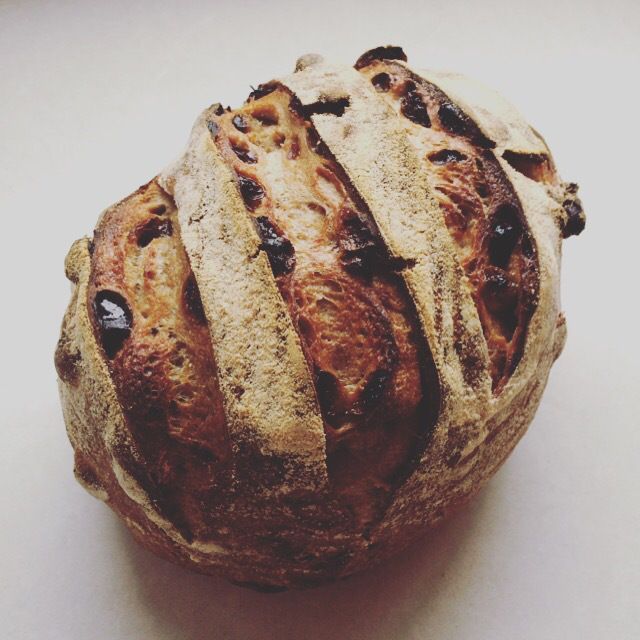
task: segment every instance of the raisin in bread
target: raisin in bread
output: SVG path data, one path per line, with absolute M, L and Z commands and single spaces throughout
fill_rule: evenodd
M 222 574 L 238 583 L 273 589 L 308 586 L 351 574 L 401 549 L 477 491 L 503 461 L 531 422 L 552 365 L 565 341 L 565 322 L 559 308 L 560 239 L 581 232 L 585 218 L 574 185 L 560 181 L 545 141 L 499 96 L 461 76 L 412 70 L 399 47 L 381 47 L 365 53 L 352 68 L 327 64 L 319 56 L 303 56 L 290 76 L 258 86 L 239 110 L 213 105 L 197 120 L 184 155 L 171 167 L 103 214 L 92 238 L 75 242 L 66 261 L 67 277 L 75 284 L 56 354 L 64 416 L 75 453 L 75 475 L 87 489 L 115 509 L 139 541 L 162 556 L 202 572 Z

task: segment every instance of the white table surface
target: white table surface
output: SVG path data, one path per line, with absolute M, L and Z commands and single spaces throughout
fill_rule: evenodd
M 275 2 L 58 2 L 0 2 L 0 212 L 2 224 L 0 318 L 2 339 L 0 474 L 0 637 L 11 639 L 320 639 L 628 639 L 640 637 L 640 391 L 637 263 L 640 232 L 638 89 L 640 5 L 632 0 L 506 2 L 352 2 L 330 0 Z M 61 262 L 73 239 L 91 232 L 99 211 L 142 184 L 180 152 L 197 113 L 214 100 L 239 105 L 252 85 L 289 71 L 300 54 L 313 51 L 348 64 L 370 46 L 401 43 L 416 66 L 457 69 L 479 78 L 508 95 L 547 138 L 564 178 L 578 181 L 589 218 L 584 235 L 566 241 L 562 293 L 570 333 L 565 351 L 553 370 L 544 399 L 530 431 L 476 503 L 392 562 L 338 584 L 305 592 L 264 595 L 181 570 L 137 547 L 112 512 L 76 485 L 57 396 L 52 355 L 69 290 Z

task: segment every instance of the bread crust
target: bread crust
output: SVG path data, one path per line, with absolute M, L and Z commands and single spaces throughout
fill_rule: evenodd
M 76 454 L 76 476 L 86 489 L 115 509 L 139 541 L 157 553 L 199 572 L 222 574 L 240 584 L 273 588 L 306 587 L 352 574 L 399 551 L 475 494 L 489 479 L 524 434 L 538 406 L 552 364 L 561 352 L 567 333 L 559 295 L 561 236 L 568 223 L 567 201 L 575 199 L 575 189 L 558 179 L 547 145 L 505 100 L 459 75 L 422 71 L 412 72 L 437 86 L 466 114 L 493 145 L 488 151 L 500 166 L 519 200 L 537 256 L 537 303 L 528 323 L 522 357 L 500 390 L 492 389 L 489 352 L 473 296 L 430 180 L 398 116 L 361 71 L 324 62 L 318 55 L 299 59 L 295 73 L 272 83 L 291 92 L 366 207 L 414 306 L 416 321 L 432 360 L 439 399 L 428 435 L 406 473 L 393 484 L 383 510 L 363 523 L 336 491 L 327 455 L 327 427 L 307 346 L 278 286 L 278 281 L 228 163 L 214 139 L 221 106 L 213 105 L 198 118 L 184 154 L 157 178 L 116 207 L 131 207 L 132 216 L 149 203 L 142 195 L 149 190 L 177 209 L 175 230 L 200 293 L 224 417 L 224 434 L 217 450 L 229 448 L 223 462 L 208 465 L 207 490 L 189 510 L 208 514 L 206 527 L 181 526 L 150 488 L 149 479 L 157 471 L 135 437 L 135 426 L 113 379 L 120 376 L 97 337 L 100 333 L 92 306 L 98 287 L 92 276 L 92 244 L 87 238 L 75 242 L 67 257 L 66 272 L 74 287 L 55 357 L 67 433 Z M 529 176 L 516 159 L 531 158 L 545 169 Z M 360 66 L 388 54 L 379 47 Z M 106 213 L 100 225 L 118 234 Z M 409 68 L 393 47 L 394 63 Z

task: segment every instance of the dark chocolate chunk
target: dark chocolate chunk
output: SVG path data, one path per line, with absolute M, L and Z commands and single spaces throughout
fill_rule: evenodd
M 468 135 L 469 125 L 468 119 L 462 111 L 455 105 L 446 101 L 440 107 L 438 111 L 438 116 L 443 127 L 452 133 L 459 135 Z
M 245 134 L 250 128 L 248 123 L 246 119 L 241 115 L 235 115 L 232 120 L 232 123 L 237 130 Z
M 369 378 L 361 394 L 360 403 L 361 407 L 365 410 L 369 410 L 376 406 L 381 401 L 386 390 L 391 380 L 391 372 L 385 369 L 377 369 Z
M 238 158 L 242 161 L 248 164 L 255 164 L 257 161 L 257 157 L 251 149 L 240 146 L 234 145 L 232 143 L 232 149 Z
M 467 159 L 467 156 L 457 150 L 447 149 L 443 149 L 439 151 L 431 154 L 427 158 L 434 164 L 442 165 L 457 162 L 461 162 Z
M 383 72 L 374 76 L 371 80 L 371 82 L 378 92 L 385 92 L 389 91 L 391 84 L 391 79 L 389 74 Z
M 585 229 L 586 220 L 580 200 L 576 198 L 573 200 L 566 200 L 563 204 L 564 209 L 568 217 L 563 229 L 563 238 L 567 238 L 574 235 L 578 235 Z
M 401 99 L 401 111 L 403 115 L 413 122 L 425 127 L 431 127 L 431 123 L 426 106 L 421 96 L 417 91 L 413 82 L 407 83 L 408 90 Z
M 482 298 L 487 309 L 500 324 L 505 338 L 510 341 L 518 324 L 517 308 L 519 300 L 519 286 L 510 279 L 508 274 L 500 269 L 487 267 L 484 274 L 484 280 L 481 291 Z
M 302 114 L 304 118 L 308 119 L 315 114 L 331 114 L 339 117 L 343 115 L 346 109 L 350 105 L 350 101 L 348 97 L 341 97 L 341 98 L 321 100 L 301 107 Z
M 438 117 L 443 128 L 456 135 L 464 136 L 470 139 L 477 145 L 483 148 L 488 149 L 495 147 L 495 143 L 484 135 L 473 121 L 456 105 L 448 101 L 442 103 L 438 111 Z
M 340 212 L 340 224 L 338 234 L 338 243 L 342 251 L 341 258 L 342 263 L 349 272 L 361 275 L 369 275 L 382 260 L 384 256 L 378 238 L 377 231 L 370 221 L 369 217 L 348 207 L 344 207 Z
M 293 245 L 284 234 L 281 229 L 266 216 L 258 216 L 255 220 L 256 227 L 261 240 L 261 246 L 267 254 L 270 263 L 275 276 L 278 276 L 289 273 L 295 268 L 295 251 Z
M 145 247 L 150 244 L 153 240 L 162 236 L 171 236 L 173 231 L 171 220 L 158 218 L 152 218 L 147 221 L 138 227 L 136 233 L 138 246 Z
M 276 89 L 276 85 L 273 83 L 267 83 L 263 84 L 259 84 L 257 88 L 251 87 L 252 90 L 247 98 L 247 102 L 255 101 L 271 93 Z
M 497 315 L 513 309 L 517 303 L 518 291 L 518 287 L 510 279 L 507 273 L 502 270 L 488 267 L 484 274 L 484 282 L 482 288 L 482 295 L 488 310 L 493 314 Z
M 488 250 L 490 263 L 495 266 L 506 269 L 508 265 L 513 251 L 515 247 L 522 235 L 522 227 L 515 209 L 510 205 L 502 205 L 496 212 L 494 216 L 489 237 Z
M 323 416 L 328 423 L 334 423 L 337 416 L 337 410 L 336 405 L 340 395 L 340 384 L 336 377 L 331 373 L 315 367 L 315 387 L 318 400 Z
M 246 205 L 251 211 L 255 210 L 265 196 L 265 190 L 256 180 L 242 174 L 238 174 L 238 181 L 241 194 Z
M 402 48 L 398 46 L 387 45 L 385 46 L 380 46 L 367 51 L 359 57 L 354 66 L 356 70 L 363 68 L 378 60 L 398 60 L 407 61 L 407 57 Z
M 102 290 L 97 293 L 94 299 L 93 307 L 94 313 L 100 332 L 101 343 L 108 358 L 113 358 L 130 334 L 133 323 L 132 313 L 124 297 L 118 293 L 107 290 Z
M 483 199 L 484 199 L 488 198 L 490 194 L 490 190 L 488 186 L 485 182 L 478 182 L 476 185 L 476 191 L 479 196 Z
M 190 316 L 194 318 L 198 324 L 202 325 L 206 324 L 206 318 L 198 286 L 192 272 L 185 282 L 183 290 L 183 303 Z
M 575 195 L 578 191 L 579 187 L 577 183 L 567 183 L 565 188 L 567 193 Z

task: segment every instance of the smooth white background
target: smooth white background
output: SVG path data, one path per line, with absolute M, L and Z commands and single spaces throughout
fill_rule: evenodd
M 630 639 L 640 637 L 640 442 L 638 349 L 639 125 L 640 5 L 632 0 L 505 2 L 352 2 L 330 0 L 275 2 L 57 2 L 0 2 L 0 180 L 1 260 L 0 619 L 0 638 L 50 640 L 321 638 L 330 639 Z M 76 485 L 57 397 L 52 355 L 69 289 L 63 274 L 63 257 L 73 239 L 91 232 L 99 211 L 145 182 L 179 153 L 198 112 L 213 101 L 239 105 L 252 85 L 290 71 L 297 56 L 311 50 L 348 64 L 369 47 L 387 43 L 402 44 L 415 66 L 459 69 L 497 88 L 517 104 L 550 143 L 563 178 L 578 181 L 589 218 L 585 234 L 565 242 L 562 292 L 570 332 L 566 350 L 553 370 L 543 402 L 530 431 L 476 503 L 395 560 L 339 584 L 306 592 L 264 595 L 234 587 L 220 579 L 188 574 L 138 548 L 111 512 Z

